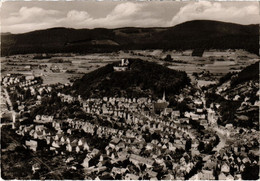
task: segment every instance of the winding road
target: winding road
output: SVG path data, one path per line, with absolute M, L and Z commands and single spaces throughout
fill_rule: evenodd
M 217 126 L 217 127 L 213 125 L 209 124 L 208 127 L 209 130 L 216 133 L 218 136 L 220 140 L 219 144 L 214 147 L 213 150 L 214 151 L 218 152 L 219 151 L 226 146 L 227 137 L 224 133 L 223 135 L 224 130 L 223 130 Z M 201 93 L 201 99 L 202 97 L 205 101 L 206 100 L 205 95 L 206 94 Z M 197 88 L 201 90 L 201 92 L 202 92 L 201 88 L 197 85 Z M 204 103 L 204 109 L 206 109 L 206 105 Z
M 226 142 L 227 138 L 222 132 L 220 128 L 216 127 L 214 127 L 213 130 L 213 132 L 214 130 L 220 139 L 220 140 L 219 144 L 213 149 L 213 151 L 217 151 L 218 152 L 223 148 L 226 146 Z

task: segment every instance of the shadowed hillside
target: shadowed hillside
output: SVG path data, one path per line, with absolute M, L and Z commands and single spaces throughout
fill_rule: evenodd
M 81 79 L 76 80 L 73 86 L 73 90 L 78 94 L 82 95 L 82 97 L 94 97 L 113 96 L 117 95 L 118 96 L 137 97 L 153 95 L 155 97 L 161 97 L 164 90 L 168 96 L 178 93 L 181 88 L 190 83 L 190 81 L 185 72 L 176 71 L 157 64 L 145 61 L 139 60 L 130 60 L 129 67 L 128 71 L 120 72 L 116 72 L 112 69 L 115 64 L 110 64 L 106 66 L 84 75 Z
M 198 20 L 196 21 L 191 21 L 180 24 L 173 27 L 163 28 L 130 28 L 107 29 L 104 28 L 88 29 L 54 28 L 21 34 L 2 34 L 2 55 L 22 54 L 27 53 L 45 53 L 68 52 L 82 53 L 95 52 L 109 52 L 124 49 L 190 49 L 201 48 L 232 49 L 245 49 L 251 52 L 258 54 L 259 46 L 259 25 L 241 25 L 229 23 L 225 23 L 216 21 Z
M 210 93 L 206 94 L 207 99 L 208 103 L 216 102 L 220 104 L 219 110 L 220 112 L 221 118 L 217 123 L 224 126 L 230 123 L 236 126 L 259 130 L 259 86 L 259 62 L 257 62 L 248 66 L 238 73 L 230 73 L 222 78 L 221 83 L 230 82 L 230 86 L 229 84 L 223 87 L 227 88 L 218 94 L 214 94 Z M 213 88 L 216 89 L 217 87 Z
M 252 80 L 259 80 L 259 62 L 255 62 L 257 63 L 251 65 L 247 67 L 237 74 L 237 76 L 233 78 L 231 82 L 231 86 L 235 86 L 242 83 Z

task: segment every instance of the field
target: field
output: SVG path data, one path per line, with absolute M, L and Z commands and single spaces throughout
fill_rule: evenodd
M 242 50 L 227 50 L 223 51 L 217 50 L 204 51 L 203 57 L 195 57 L 191 56 L 192 52 L 191 50 L 183 51 L 184 52 L 177 51 L 147 50 L 133 50 L 131 51 L 121 51 L 114 53 L 99 53 L 82 55 L 78 54 L 73 54 L 69 56 L 65 56 L 62 54 L 56 54 L 49 58 L 43 59 L 34 59 L 35 55 L 30 54 L 24 55 L 17 55 L 1 58 L 1 67 L 2 77 L 9 73 L 18 73 L 28 75 L 32 74 L 42 76 L 45 84 L 62 83 L 69 83 L 72 78 L 72 80 L 83 76 L 84 74 L 106 65 L 112 62 L 118 61 L 122 58 L 137 58 L 158 63 L 166 66 L 172 69 L 185 71 L 190 76 L 194 73 L 199 73 L 208 71 L 211 75 L 212 80 L 204 80 L 200 82 L 202 85 L 210 83 L 206 81 L 214 81 L 228 72 L 239 71 L 243 68 L 259 60 L 258 56 Z M 170 62 L 163 61 L 166 55 L 171 55 L 173 60 Z

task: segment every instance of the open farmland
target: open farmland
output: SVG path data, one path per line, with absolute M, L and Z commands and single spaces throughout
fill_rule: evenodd
M 68 83 L 76 78 L 82 77 L 83 75 L 107 64 L 113 62 L 118 61 L 122 58 L 141 58 L 141 59 L 159 63 L 172 69 L 184 71 L 190 76 L 194 73 L 200 73 L 207 70 L 211 75 L 213 81 L 223 75 L 229 72 L 238 71 L 252 63 L 259 61 L 259 57 L 255 55 L 242 50 L 228 51 L 213 50 L 205 51 L 202 57 L 196 57 L 192 56 L 192 50 L 182 51 L 184 52 L 176 51 L 148 50 L 133 50 L 131 51 L 121 51 L 114 53 L 100 53 L 81 55 L 77 54 L 73 54 L 69 56 L 66 56 L 62 54 L 54 54 L 52 57 L 44 59 L 37 59 L 35 55 L 31 54 L 23 55 L 18 55 L 6 57 L 2 57 L 1 61 L 2 63 L 1 71 L 3 77 L 8 73 L 18 73 L 28 75 L 33 74 L 42 76 L 45 84 L 63 83 Z M 165 56 L 170 54 L 173 60 L 169 62 L 164 61 Z M 210 83 L 205 80 L 201 84 L 206 84 Z

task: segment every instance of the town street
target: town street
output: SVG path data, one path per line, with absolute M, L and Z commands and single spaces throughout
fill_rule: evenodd
M 5 97 L 4 95 L 5 99 L 5 101 L 6 101 L 8 105 L 10 110 L 8 111 L 11 113 L 10 118 L 11 122 L 12 120 L 12 122 L 9 123 L 1 123 L 0 126 L 1 127 L 4 125 L 11 125 L 11 124 L 13 121 L 14 118 L 15 120 L 16 114 L 17 113 L 13 110 L 13 106 L 12 103 L 10 99 L 10 97 L 7 90 L 4 88 L 2 89 L 4 92 Z M 1 100 L 1 103 L 3 103 L 2 101 L 4 100 Z
M 223 148 L 225 147 L 227 138 L 225 134 L 223 132 L 225 131 L 223 130 L 217 126 L 217 128 L 215 125 L 209 124 L 208 126 L 208 130 L 216 133 L 218 136 L 220 140 L 219 144 L 215 147 L 214 146 L 213 151 L 217 151 L 217 152 Z M 202 93 L 201 87 L 196 84 L 196 86 L 199 90 L 200 88 L 201 96 L 201 100 L 204 100 L 202 99 L 206 100 L 205 96 L 206 95 Z M 206 106 L 204 103 L 204 108 L 205 110 Z M 198 83 L 197 81 L 196 83 Z
M 4 87 L 3 91 L 4 89 L 4 92 L 6 99 L 7 102 L 10 107 L 11 112 L 13 109 L 12 103 L 10 99 L 9 95 L 6 89 Z
M 214 127 L 213 130 L 213 132 L 214 130 L 220 139 L 220 140 L 219 144 L 213 149 L 213 151 L 217 151 L 218 153 L 224 146 L 225 148 L 226 142 L 227 137 L 223 134 L 220 128 L 216 127 Z

